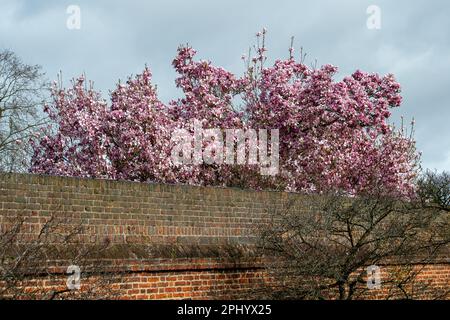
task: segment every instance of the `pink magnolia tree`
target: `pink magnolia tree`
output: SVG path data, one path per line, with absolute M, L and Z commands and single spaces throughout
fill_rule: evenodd
M 158 100 L 156 89 L 152 84 L 150 70 L 145 68 L 143 73 L 120 85 L 112 92 L 109 105 L 92 87 L 88 87 L 83 77 L 74 81 L 71 88 L 65 89 L 57 85 L 53 87 L 53 103 L 45 107 L 54 123 L 43 135 L 33 141 L 34 153 L 30 170 L 35 173 L 154 182 L 180 183 L 265 188 L 303 192 L 316 192 L 339 190 L 354 194 L 364 193 L 377 186 L 392 194 L 405 196 L 413 193 L 419 158 L 413 138 L 387 124 L 392 110 L 401 104 L 400 87 L 392 75 L 382 76 L 358 71 L 340 81 L 333 80 L 338 68 L 330 65 L 312 68 L 295 59 L 292 47 L 288 59 L 275 61 L 272 66 L 266 67 L 265 30 L 257 35 L 256 57 L 246 57 L 246 72 L 239 77 L 207 61 L 195 61 L 195 50 L 188 46 L 180 47 L 172 65 L 179 74 L 175 84 L 184 92 L 184 97 L 166 104 Z M 174 144 L 170 135 L 177 129 L 183 128 L 192 133 L 194 120 L 199 120 L 204 128 L 278 129 L 280 140 L 280 163 L 279 174 L 275 176 L 261 176 L 254 165 L 183 164 L 175 166 L 170 155 Z

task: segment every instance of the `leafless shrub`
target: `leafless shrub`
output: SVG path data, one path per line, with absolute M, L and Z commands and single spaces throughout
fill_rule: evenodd
M 448 298 L 449 286 L 435 287 L 420 278 L 421 271 L 428 265 L 445 259 L 449 248 L 449 213 L 438 206 L 424 206 L 419 202 L 403 201 L 383 196 L 363 196 L 351 198 L 334 195 L 304 197 L 298 207 L 293 201 L 283 209 L 270 209 L 271 222 L 261 228 L 259 248 L 266 258 L 269 276 L 275 281 L 269 286 L 258 291 L 259 297 L 283 299 L 354 299 L 368 297 L 367 274 L 366 267 L 375 265 L 388 272 L 382 272 L 382 287 L 377 293 L 384 298 L 400 298 L 411 299 L 423 297 Z M 299 207 L 307 209 L 299 211 Z M 377 290 L 369 292 L 374 294 Z
M 28 217 L 19 215 L 12 217 L 2 217 L 0 236 L 0 299 L 91 299 L 114 298 L 116 294 L 112 287 L 113 283 L 120 281 L 121 273 L 114 271 L 106 260 L 98 259 L 99 255 L 109 247 L 109 241 L 99 244 L 85 244 L 82 239 L 83 228 L 81 224 L 72 224 L 69 219 L 52 216 L 46 219 L 33 217 Z M 70 265 L 80 267 L 80 290 L 74 290 L 67 285 L 68 274 L 65 273 Z

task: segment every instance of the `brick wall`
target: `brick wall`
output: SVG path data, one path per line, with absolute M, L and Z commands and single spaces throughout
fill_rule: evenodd
M 74 219 L 74 223 L 81 221 L 87 225 L 86 234 L 93 241 L 102 241 L 106 235 L 113 243 L 138 242 L 145 238 L 145 243 L 173 243 L 206 244 L 227 243 L 250 244 L 254 239 L 252 230 L 256 224 L 262 221 L 267 200 L 271 199 L 275 202 L 282 202 L 286 194 L 274 192 L 261 192 L 233 189 L 171 185 L 149 184 L 30 175 L 10 174 L 0 174 L 0 209 L 3 216 L 12 216 L 18 213 L 36 217 L 45 217 L 55 213 Z
M 46 299 L 54 292 L 62 292 L 55 297 L 57 298 L 98 299 L 120 299 L 124 300 L 147 299 L 243 299 L 252 299 L 252 293 L 264 279 L 266 275 L 260 266 L 252 264 L 235 264 L 231 265 L 218 260 L 210 259 L 193 259 L 186 259 L 168 260 L 164 262 L 158 261 L 126 261 L 127 268 L 121 269 L 116 269 L 108 275 L 102 274 L 101 276 L 94 274 L 82 275 L 80 290 L 68 291 L 66 283 L 67 276 L 63 267 L 54 269 L 51 274 L 28 278 L 20 282 L 21 287 L 18 295 L 14 295 L 14 299 Z M 90 292 L 94 287 L 96 291 L 94 293 Z
M 33 239 L 43 224 L 52 215 L 69 219 L 64 223 L 83 226 L 81 241 L 88 243 L 102 243 L 106 241 L 113 247 L 140 245 L 186 245 L 201 246 L 234 245 L 251 246 L 255 241 L 255 228 L 266 220 L 267 203 L 275 207 L 283 206 L 290 197 L 302 197 L 298 195 L 279 192 L 255 191 L 225 188 L 151 184 L 17 174 L 0 174 L 0 222 L 3 230 L 10 218 L 19 215 L 26 217 L 27 224 L 23 234 L 25 239 Z M 248 291 L 266 276 L 260 263 L 251 258 L 227 259 L 220 256 L 202 258 L 148 257 L 144 255 L 138 259 L 129 256 L 119 257 L 106 257 L 121 266 L 113 270 L 119 275 L 113 285 L 118 297 L 124 299 L 178 299 L 213 298 L 228 296 L 249 298 Z M 47 288 L 65 288 L 65 264 L 60 262 L 60 268 L 51 275 L 45 274 L 41 278 L 26 280 L 23 285 L 31 290 L 38 280 Z M 428 265 L 423 276 L 431 279 L 443 287 L 449 287 L 450 273 L 448 264 Z M 382 298 L 380 293 L 371 297 Z

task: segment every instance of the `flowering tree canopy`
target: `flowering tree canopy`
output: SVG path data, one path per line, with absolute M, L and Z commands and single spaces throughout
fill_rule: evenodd
M 179 74 L 175 84 L 185 93 L 183 98 L 165 104 L 158 100 L 156 90 L 151 81 L 151 73 L 148 68 L 124 84 L 119 83 L 111 95 L 109 104 L 81 77 L 74 81 L 71 88 L 65 89 L 55 84 L 52 91 L 53 102 L 44 108 L 53 120 L 53 125 L 39 137 L 33 140 L 34 152 L 30 171 L 36 173 L 125 180 L 264 188 L 304 192 L 339 190 L 354 194 L 370 191 L 375 185 L 397 195 L 409 195 L 413 191 L 419 156 L 415 149 L 414 140 L 388 124 L 392 108 L 399 107 L 401 102 L 400 87 L 392 75 L 381 76 L 358 71 L 340 81 L 333 80 L 338 69 L 330 64 L 314 69 L 295 59 L 292 47 L 289 58 L 276 61 L 270 68 L 265 65 L 264 31 L 258 35 L 255 57 L 244 57 L 247 71 L 241 76 L 237 76 L 207 61 L 195 61 L 195 50 L 187 46 L 180 47 L 172 65 Z M 194 120 L 199 120 L 204 128 L 279 129 L 280 170 L 278 176 L 260 176 L 254 165 L 206 164 L 191 164 L 175 165 L 170 155 L 174 144 L 170 136 L 176 129 L 183 128 L 191 132 Z

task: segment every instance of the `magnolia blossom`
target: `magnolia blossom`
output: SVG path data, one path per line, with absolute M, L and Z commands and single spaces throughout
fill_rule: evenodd
M 292 47 L 288 59 L 278 60 L 271 66 L 266 66 L 265 30 L 259 33 L 255 56 L 242 57 L 246 62 L 246 72 L 238 76 L 207 61 L 195 61 L 196 50 L 188 46 L 180 47 L 172 64 L 179 75 L 175 83 L 184 93 L 183 97 L 165 104 L 159 100 L 148 68 L 124 84 L 119 83 L 107 102 L 91 87 L 87 88 L 84 77 L 76 78 L 71 88 L 65 89 L 54 85 L 52 93 L 53 101 L 44 108 L 54 122 L 40 137 L 33 139 L 34 153 L 30 170 L 35 173 L 154 182 L 233 186 L 262 189 L 266 188 L 302 192 L 319 192 L 338 190 L 353 194 L 368 192 L 376 186 L 391 194 L 406 196 L 413 193 L 419 158 L 413 139 L 394 129 L 388 122 L 392 109 L 401 105 L 400 86 L 392 75 L 383 76 L 357 71 L 340 81 L 333 80 L 338 68 L 329 64 L 316 69 L 294 59 Z M 260 176 L 258 166 L 247 164 L 190 163 L 181 165 L 173 163 L 171 155 L 174 144 L 172 133 L 181 129 L 194 134 L 194 122 L 200 122 L 203 129 L 279 130 L 279 174 L 275 176 Z M 203 149 L 215 142 L 201 139 Z

